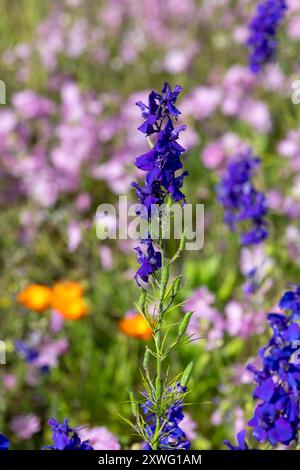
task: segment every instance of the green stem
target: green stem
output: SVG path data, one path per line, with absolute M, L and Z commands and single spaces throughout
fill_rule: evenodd
M 161 331 L 163 320 L 164 306 L 164 302 L 165 294 L 169 278 L 168 265 L 165 255 L 164 249 L 161 242 L 162 262 L 162 273 L 161 277 L 160 290 L 159 303 L 157 325 L 155 333 L 156 357 L 156 370 L 155 391 L 156 413 L 156 426 L 154 436 L 154 442 L 152 442 L 152 448 L 157 451 L 159 444 L 159 435 L 161 412 L 161 406 L 163 387 L 163 377 L 162 362 L 163 360 L 161 348 L 162 348 L 162 331 Z

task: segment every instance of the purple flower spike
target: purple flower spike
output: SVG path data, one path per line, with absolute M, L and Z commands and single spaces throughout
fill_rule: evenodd
M 266 199 L 263 193 L 257 191 L 252 182 L 255 171 L 260 162 L 258 158 L 253 157 L 251 149 L 238 155 L 237 158 L 230 162 L 227 168 L 227 172 L 217 187 L 217 193 L 219 202 L 221 203 L 225 210 L 224 220 L 229 226 L 232 231 L 239 231 L 242 245 L 250 245 L 257 244 L 268 237 L 267 224 L 264 218 L 268 211 Z M 245 228 L 239 229 L 240 225 Z
M 274 60 L 276 56 L 278 46 L 278 42 L 276 37 L 279 26 L 284 16 L 287 6 L 286 0 L 261 0 L 256 10 L 256 14 L 249 24 L 250 33 L 247 44 L 251 50 L 251 54 L 249 60 L 249 65 L 250 69 L 254 74 L 258 74 L 261 70 L 262 66 Z
M 258 401 L 253 417 L 248 423 L 253 429 L 253 437 L 260 442 L 268 442 L 273 446 L 279 444 L 290 445 L 293 441 L 297 442 L 300 425 L 300 400 L 299 396 L 300 384 L 300 362 L 299 358 L 300 328 L 299 324 L 293 321 L 298 318 L 298 303 L 299 287 L 295 286 L 294 291 L 287 291 L 279 302 L 280 307 L 290 311 L 289 315 L 270 313 L 268 317 L 269 324 L 273 332 L 273 336 L 265 347 L 260 350 L 260 357 L 262 361 L 262 370 L 258 370 L 249 364 L 248 368 L 253 374 L 257 385 L 253 395 Z
M 165 82 L 161 94 L 153 91 L 149 95 L 147 105 L 140 101 L 135 104 L 140 108 L 144 122 L 138 129 L 148 136 L 153 136 L 155 143 L 149 151 L 136 158 L 136 167 L 145 172 L 145 187 L 133 182 L 132 185 L 135 189 L 139 202 L 137 213 L 150 221 L 152 213 L 151 208 L 156 205 L 161 206 L 169 195 L 174 202 L 185 201 L 185 196 L 181 189 L 187 172 L 182 170 L 181 156 L 185 150 L 178 142 L 180 132 L 187 130 L 185 125 L 174 127 L 173 120 L 178 118 L 180 112 L 175 105 L 182 88 L 179 84 L 172 89 L 169 84 Z M 140 266 L 135 276 L 136 281 L 140 286 L 140 281 L 148 282 L 150 276 L 162 267 L 162 258 L 161 253 L 154 250 L 149 234 L 148 239 L 141 242 L 147 245 L 146 253 L 139 247 L 135 248 L 137 252 Z

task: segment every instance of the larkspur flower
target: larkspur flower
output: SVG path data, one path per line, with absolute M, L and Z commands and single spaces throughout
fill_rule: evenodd
M 9 439 L 4 436 L 4 435 L 0 433 L 0 450 L 8 450 L 10 443 Z
M 267 237 L 268 233 L 265 218 L 268 209 L 265 195 L 257 190 L 252 183 L 252 179 L 256 169 L 260 162 L 258 158 L 253 157 L 251 149 L 237 155 L 237 158 L 228 163 L 227 172 L 217 187 L 217 193 L 219 201 L 225 209 L 225 214 L 224 219 L 232 231 L 239 230 L 242 244 L 247 245 L 258 244 Z M 247 229 L 239 229 L 239 224 L 248 224 Z
M 251 71 L 256 74 L 259 73 L 263 65 L 273 61 L 276 56 L 278 46 L 278 42 L 276 37 L 279 26 L 284 16 L 287 6 L 286 0 L 261 0 L 257 7 L 255 16 L 252 19 L 249 25 L 249 37 L 247 41 L 247 44 L 251 50 L 249 61 L 249 66 Z
M 244 429 L 237 434 L 237 445 L 235 446 L 231 444 L 228 440 L 225 440 L 224 443 L 230 450 L 249 450 L 248 445 L 246 441 L 246 432 Z
M 149 276 L 154 274 L 158 270 L 162 267 L 162 257 L 160 252 L 154 250 L 153 243 L 151 239 L 146 239 L 142 240 L 142 244 L 146 245 L 146 250 L 144 251 L 139 247 L 134 248 L 136 249 L 138 255 L 137 258 L 139 264 L 141 265 L 135 275 L 136 282 L 140 285 L 140 281 L 148 282 Z
M 77 433 L 83 428 L 73 428 L 69 427 L 68 420 L 65 418 L 64 423 L 60 423 L 52 417 L 48 422 L 48 423 L 52 430 L 53 445 L 45 447 L 45 449 L 58 450 L 93 450 L 93 447 L 90 446 L 88 440 L 82 441 Z
M 259 354 L 262 361 L 262 371 L 250 364 L 247 368 L 253 373 L 257 386 L 254 391 L 253 396 L 258 402 L 252 418 L 248 423 L 253 429 L 253 436 L 260 442 L 268 442 L 273 446 L 279 443 L 286 445 L 298 440 L 298 431 L 300 424 L 300 401 L 299 397 L 300 383 L 300 366 L 297 349 L 300 343 L 300 325 L 292 320 L 297 316 L 297 295 L 300 287 L 296 287 L 294 291 L 287 291 L 279 302 L 280 307 L 290 311 L 289 315 L 274 313 L 268 314 L 268 320 L 273 332 L 273 336 L 265 347 L 261 349 Z
M 286 309 L 291 311 L 291 318 L 297 320 L 295 319 L 299 319 L 300 315 L 300 286 L 294 286 L 294 290 L 292 288 L 286 292 L 285 293 L 281 299 L 279 303 L 280 308 L 282 309 Z
M 158 450 L 182 449 L 187 450 L 190 448 L 190 443 L 186 435 L 180 426 L 180 424 L 184 418 L 182 400 L 182 396 L 186 391 L 187 389 L 178 384 L 176 386 L 168 388 L 166 392 L 168 394 L 175 393 L 174 400 L 161 419 L 161 428 L 158 440 Z M 153 400 L 145 394 L 145 401 L 142 406 L 147 424 L 146 432 L 150 442 L 154 435 L 156 428 L 156 415 L 152 412 L 153 406 Z M 151 450 L 150 443 L 146 443 L 143 450 Z
M 151 220 L 151 208 L 155 205 L 161 206 L 164 202 L 166 197 L 170 196 L 174 202 L 184 201 L 185 197 L 181 190 L 184 178 L 188 174 L 185 170 L 178 174 L 182 169 L 181 155 L 185 150 L 178 142 L 179 134 L 187 128 L 183 125 L 174 128 L 173 119 L 177 119 L 180 113 L 175 104 L 182 87 L 178 85 L 172 90 L 169 84 L 165 82 L 161 94 L 153 91 L 149 94 L 147 105 L 140 101 L 136 103 L 141 111 L 144 122 L 138 129 L 148 137 L 155 135 L 155 142 L 148 152 L 136 158 L 136 167 L 146 173 L 144 187 L 133 181 L 132 185 L 135 189 L 139 202 L 137 213 Z M 148 236 L 142 243 L 147 245 L 146 254 L 142 251 L 141 247 L 137 247 L 138 261 L 141 266 L 134 277 L 140 286 L 140 280 L 147 283 L 151 275 L 161 267 L 162 263 L 161 253 L 154 250 L 150 234 Z

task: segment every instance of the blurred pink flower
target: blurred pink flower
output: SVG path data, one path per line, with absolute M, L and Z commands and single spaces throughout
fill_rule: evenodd
M 17 112 L 20 113 L 23 118 L 28 119 L 34 119 L 49 116 L 54 112 L 55 108 L 54 104 L 48 99 L 38 95 L 34 92 L 30 90 L 25 90 L 14 94 L 12 98 L 12 102 Z
M 292 16 L 289 21 L 287 27 L 287 34 L 290 39 L 292 39 L 296 40 L 300 38 L 300 16 L 298 15 L 296 16 Z
M 68 251 L 72 253 L 77 249 L 82 239 L 82 234 L 81 227 L 79 223 L 75 221 L 71 221 L 69 224 L 68 229 Z
M 83 440 L 90 440 L 90 445 L 96 450 L 120 450 L 120 445 L 118 440 L 116 436 L 109 431 L 106 427 L 94 427 L 90 428 L 85 428 L 79 431 L 80 438 Z
M 18 438 L 23 440 L 30 439 L 32 435 L 39 432 L 41 428 L 40 418 L 31 412 L 30 414 L 22 414 L 17 416 L 12 419 L 9 425 L 11 431 L 15 433 Z
M 111 249 L 108 245 L 101 244 L 99 251 L 101 265 L 104 270 L 107 271 L 111 270 L 113 266 L 113 253 Z
M 197 435 L 196 431 L 197 427 L 197 423 L 192 419 L 188 413 L 184 413 L 184 417 L 182 421 L 180 423 L 180 428 L 182 429 L 186 436 L 189 441 L 193 441 L 196 439 Z
M 265 102 L 251 99 L 243 100 L 243 104 L 242 104 L 238 114 L 241 119 L 247 123 L 254 129 L 261 133 L 268 133 L 272 127 L 272 123 L 268 107 Z
M 208 168 L 213 169 L 220 168 L 220 167 L 223 162 L 225 158 L 225 154 L 221 143 L 219 142 L 214 142 L 212 143 L 207 145 L 204 149 L 202 153 L 202 161 L 204 165 Z
M 88 211 L 91 205 L 91 197 L 89 193 L 80 193 L 76 199 L 75 203 L 77 210 L 81 212 L 85 212 Z
M 8 373 L 3 376 L 3 383 L 5 388 L 10 391 L 16 388 L 17 384 L 17 376 L 11 373 Z
M 192 293 L 191 297 L 185 304 L 183 308 L 184 312 L 194 311 L 190 321 L 187 332 L 193 341 L 197 340 L 206 341 L 206 346 L 208 350 L 214 349 L 219 343 L 222 340 L 225 323 L 221 315 L 212 305 L 215 299 L 214 295 L 205 287 L 200 287 Z
M 184 115 L 188 114 L 192 115 L 197 119 L 202 120 L 206 119 L 214 113 L 221 101 L 222 93 L 220 89 L 212 87 L 204 86 L 199 86 L 194 89 L 191 94 L 184 99 L 181 106 L 182 112 Z
M 59 313 L 57 311 L 53 310 L 51 316 L 50 323 L 50 327 L 51 331 L 56 332 L 54 333 L 61 331 L 61 328 L 62 330 L 64 324 L 64 320 L 63 316 Z
M 255 334 L 260 334 L 264 332 L 265 328 L 266 315 L 263 311 L 255 312 L 246 312 L 243 306 L 239 302 L 232 300 L 227 304 L 225 308 L 226 322 L 226 330 L 230 336 L 239 336 L 243 338 L 248 338 Z
M 61 339 L 48 341 L 41 344 L 38 348 L 38 357 L 31 361 L 31 365 L 37 368 L 52 367 L 56 367 L 58 364 L 58 357 L 67 352 L 69 344 L 67 339 L 63 338 Z

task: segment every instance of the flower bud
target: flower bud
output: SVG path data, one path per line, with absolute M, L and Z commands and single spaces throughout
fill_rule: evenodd
M 193 366 L 193 361 L 189 363 L 189 364 L 186 368 L 182 376 L 181 381 L 180 383 L 181 387 L 186 387 L 189 381 L 191 374 Z
M 183 319 L 180 325 L 179 330 L 178 336 L 181 337 L 185 334 L 186 331 L 190 321 L 191 317 L 193 313 L 194 312 L 189 312 L 185 314 Z

